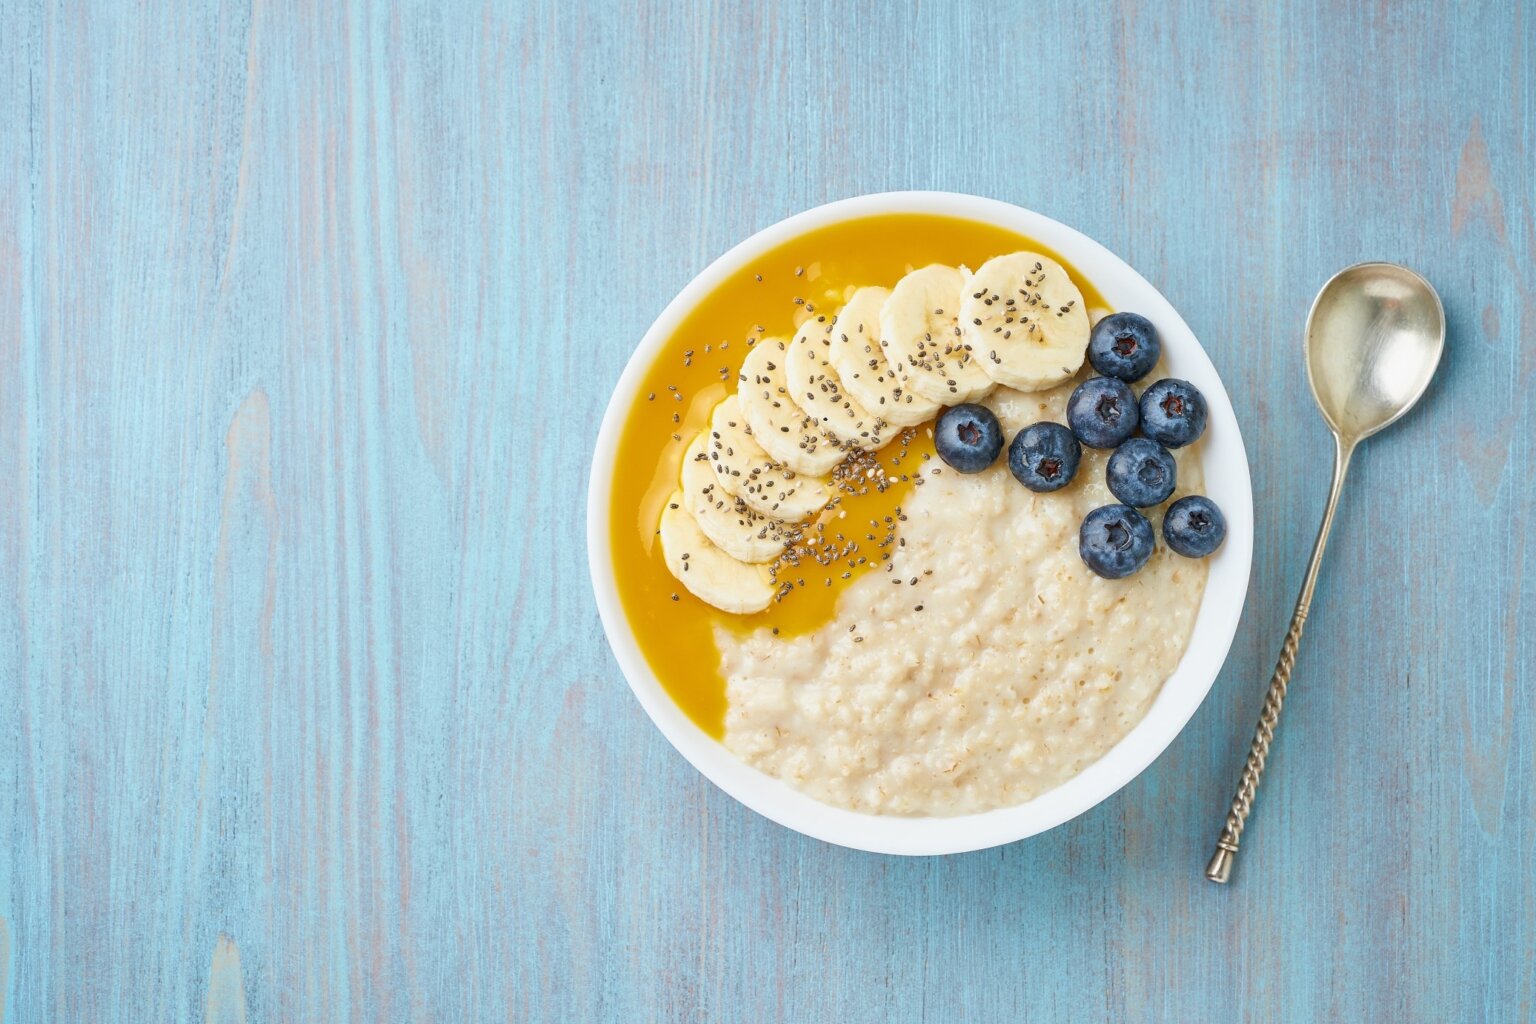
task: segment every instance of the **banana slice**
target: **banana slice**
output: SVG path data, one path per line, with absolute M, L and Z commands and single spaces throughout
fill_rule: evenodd
M 887 361 L 880 334 L 880 313 L 891 292 L 887 288 L 872 286 L 858 289 L 833 321 L 828 358 L 850 396 L 867 409 L 877 413 L 890 427 L 898 429 L 922 423 L 936 415 L 941 406 L 906 386 Z
M 742 411 L 756 439 L 769 455 L 796 472 L 816 476 L 825 475 L 847 456 L 847 452 L 819 429 L 817 423 L 790 396 L 787 389 L 786 364 L 787 343 L 781 338 L 767 337 L 758 341 L 748 353 L 741 371 L 738 397 Z
M 710 428 L 709 457 L 719 483 L 727 493 L 740 497 L 749 508 L 771 518 L 786 521 L 799 521 L 822 509 L 830 497 L 830 490 L 821 480 L 808 476 L 801 476 L 773 460 L 756 441 L 741 411 L 737 395 L 730 395 L 715 407 Z
M 940 264 L 933 264 L 907 274 L 896 285 L 880 312 L 880 332 L 889 365 L 901 376 L 904 385 L 929 401 L 946 406 L 977 400 L 991 391 L 995 384 L 961 334 L 960 309 L 969 274 L 963 270 Z
M 710 438 L 707 430 L 695 437 L 685 454 L 681 472 L 682 507 L 690 514 L 706 537 L 729 556 L 747 563 L 764 563 L 773 561 L 784 550 L 787 534 L 784 524 L 753 511 L 740 499 L 724 492 L 709 464 L 708 449 Z
M 767 566 L 748 563 L 734 558 L 711 542 L 685 507 L 683 491 L 673 491 L 661 515 L 659 533 L 665 562 L 669 570 L 690 593 L 720 610 L 735 614 L 746 614 L 763 610 L 771 603 L 775 590 Z
M 789 395 L 817 422 L 822 431 L 846 446 L 877 450 L 884 445 L 890 432 L 886 423 L 879 415 L 867 409 L 846 391 L 840 377 L 828 358 L 832 325 L 825 317 L 818 316 L 803 323 L 788 347 L 786 358 Z
M 998 383 L 1024 391 L 1041 391 L 1071 378 L 1082 365 L 1090 332 L 1089 318 L 1082 295 L 1063 267 L 1049 257 L 1026 250 L 991 258 L 978 269 L 967 286 L 960 311 L 963 336 L 987 374 Z

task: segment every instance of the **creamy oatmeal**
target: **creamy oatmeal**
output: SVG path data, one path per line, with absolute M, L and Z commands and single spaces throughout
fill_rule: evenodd
M 1102 580 L 1083 565 L 1078 553 L 1078 528 L 1088 511 L 1114 501 L 1103 480 L 1108 452 L 1085 448 L 1075 483 L 1061 492 L 1036 494 L 1018 485 L 1003 459 L 981 474 L 960 475 L 935 459 L 923 464 L 924 482 L 909 495 L 891 572 L 871 572 L 847 588 L 830 622 L 807 635 L 786 639 L 761 628 L 744 637 L 727 628 L 715 629 L 727 685 L 725 744 L 741 759 L 827 803 L 867 812 L 914 815 L 955 815 L 1021 803 L 1065 781 L 1101 756 L 1139 722 L 1182 656 L 1199 607 L 1207 573 L 1205 561 L 1179 557 L 1160 544 L 1143 570 L 1124 580 Z M 983 402 L 997 413 L 1007 436 L 1036 420 L 1060 420 L 1075 381 L 1033 394 L 999 389 Z M 1180 495 L 1202 490 L 1198 444 L 1176 451 Z M 1156 529 L 1162 509 L 1147 510 Z

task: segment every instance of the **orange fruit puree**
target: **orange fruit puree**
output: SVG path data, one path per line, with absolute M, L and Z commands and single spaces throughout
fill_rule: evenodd
M 801 235 L 760 256 L 712 291 L 684 319 L 647 370 L 619 437 L 613 473 L 610 537 L 618 595 L 641 649 L 664 688 L 693 721 L 715 738 L 723 736 L 727 694 L 714 634 L 716 628 L 745 632 L 769 626 L 785 637 L 808 632 L 830 620 L 842 589 L 868 571 L 885 571 L 882 548 L 915 476 L 933 452 L 929 423 L 913 429 L 909 444 L 893 443 L 878 453 L 888 486 L 841 494 L 841 504 L 823 517 L 826 540 L 838 535 L 859 545 L 857 552 L 822 563 L 809 558 L 779 569 L 778 581 L 794 583 L 793 589 L 761 613 L 742 617 L 721 612 L 693 597 L 667 570 L 656 534 L 662 505 L 678 483 L 683 452 L 706 423 L 715 404 L 737 388 L 737 375 L 751 344 L 761 337 L 790 337 L 806 316 L 835 314 L 852 286 L 893 285 L 910 269 L 937 262 L 975 268 L 994 255 L 1026 248 L 1052 256 L 1070 272 L 1089 308 L 1106 305 L 1084 279 L 1054 251 L 1013 232 L 985 223 L 928 214 L 887 214 L 836 223 Z

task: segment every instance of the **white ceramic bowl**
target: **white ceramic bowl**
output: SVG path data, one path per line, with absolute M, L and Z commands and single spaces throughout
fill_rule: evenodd
M 948 854 L 990 847 L 1032 836 L 1083 813 L 1125 786 L 1170 744 L 1204 699 L 1229 651 L 1245 599 L 1252 555 L 1253 517 L 1249 467 L 1231 402 L 1211 361 L 1179 314 L 1152 285 L 1110 251 L 1078 232 L 1044 216 L 1010 204 L 962 194 L 935 192 L 899 192 L 861 196 L 827 204 L 788 218 L 753 235 L 715 260 L 666 307 L 644 336 L 616 386 L 598 434 L 589 487 L 588 560 L 602 624 L 621 669 L 642 706 L 673 746 L 710 780 L 739 801 L 768 818 L 807 835 L 855 849 L 903 855 Z M 1101 292 L 1112 308 L 1139 311 L 1159 326 L 1169 373 L 1194 383 L 1209 400 L 1209 420 L 1203 455 L 1207 492 L 1226 514 L 1229 535 L 1211 562 L 1208 582 L 1188 649 L 1143 720 L 1103 757 L 1072 779 L 1026 803 L 989 812 L 950 817 L 873 816 L 826 805 L 741 762 L 689 720 L 665 692 L 640 651 L 617 595 L 610 546 L 610 492 L 617 437 L 645 372 L 686 314 L 710 291 L 770 249 L 798 235 L 842 220 L 900 211 L 954 216 L 1010 228 L 1057 251 Z

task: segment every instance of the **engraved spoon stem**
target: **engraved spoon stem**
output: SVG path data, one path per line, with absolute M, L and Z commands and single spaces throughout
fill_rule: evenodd
M 1283 706 L 1325 550 L 1356 441 L 1334 432 L 1335 452 L 1331 490 L 1290 625 L 1268 688 L 1254 736 L 1224 827 L 1206 871 L 1206 877 L 1214 882 L 1225 883 L 1229 880 L 1241 837 L 1252 806 Z

